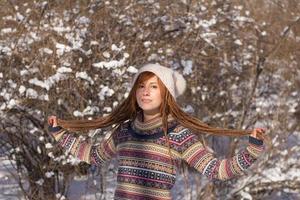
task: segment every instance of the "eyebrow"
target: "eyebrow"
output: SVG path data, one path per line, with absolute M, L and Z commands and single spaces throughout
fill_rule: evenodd
M 151 82 L 148 84 L 158 84 L 158 82 Z M 140 84 L 144 84 L 142 81 Z

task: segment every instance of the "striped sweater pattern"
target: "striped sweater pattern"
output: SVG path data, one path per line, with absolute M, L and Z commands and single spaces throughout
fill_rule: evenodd
M 248 168 L 257 158 L 262 152 L 264 148 L 263 141 L 250 137 L 248 146 L 231 158 L 225 159 L 218 159 L 209 151 L 205 147 L 193 132 L 177 123 L 171 116 L 168 120 L 168 140 L 163 133 L 161 118 L 156 118 L 146 123 L 142 122 L 138 117 L 133 121 L 129 121 L 121 125 L 111 134 L 106 137 L 101 143 L 96 145 L 89 142 L 78 137 L 66 130 L 59 127 L 50 127 L 50 131 L 54 137 L 64 149 L 81 160 L 91 164 L 100 165 L 112 158 L 113 156 L 117 156 L 118 162 L 117 185 L 115 193 L 115 199 L 124 199 L 138 200 L 142 199 L 157 200 L 171 200 L 171 191 L 176 179 L 176 167 L 179 161 L 184 161 L 191 166 L 210 179 L 226 180 L 238 175 L 242 175 L 244 170 Z

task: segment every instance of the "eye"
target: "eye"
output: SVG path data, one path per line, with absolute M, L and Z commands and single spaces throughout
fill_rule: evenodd
M 159 88 L 158 87 L 157 85 L 152 85 L 151 87 L 155 89 Z
M 144 85 L 141 84 L 137 87 L 140 88 L 144 88 Z

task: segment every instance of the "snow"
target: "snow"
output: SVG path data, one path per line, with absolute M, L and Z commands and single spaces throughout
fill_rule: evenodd
M 54 160 L 55 157 L 53 153 L 54 152 L 49 152 L 47 155 L 51 158 L 53 158 Z
M 113 69 L 124 66 L 125 64 L 125 58 L 124 58 L 120 60 L 118 60 L 106 61 L 99 62 L 97 63 L 93 63 L 92 66 L 98 68 L 102 69 L 104 68 L 109 69 Z
M 49 77 L 47 78 L 49 79 L 43 80 L 43 81 L 36 78 L 31 79 L 30 78 L 28 82 L 33 85 L 38 86 L 47 90 L 48 92 L 55 84 L 55 83 L 59 82 L 59 81 L 67 79 L 67 76 L 63 73 L 68 73 L 72 72 L 72 70 L 71 68 L 63 67 L 59 67 L 61 68 L 57 69 L 57 73 Z M 26 92 L 26 96 L 29 98 L 37 99 L 38 95 L 38 93 L 34 90 L 30 88 L 28 88 Z M 79 74 L 78 76 L 82 78 L 87 78 L 89 77 L 85 77 L 84 74 Z M 48 99 L 47 94 L 46 96 L 45 94 L 43 99 Z M 89 81 L 91 81 L 90 79 Z
M 234 41 L 234 43 L 240 46 L 244 43 L 240 42 L 242 41 L 238 39 Z
M 16 14 L 16 18 L 18 21 L 22 21 L 25 17 L 21 14 L 18 12 Z
M 88 106 L 83 110 L 82 114 L 83 116 L 86 115 L 93 115 L 99 112 L 99 108 L 96 106 Z
M 110 97 L 115 93 L 114 90 L 111 89 L 107 86 L 102 86 L 102 89 L 101 90 L 98 94 L 100 100 L 105 100 L 106 97 Z
M 92 21 L 90 19 L 85 16 L 81 16 L 81 18 L 80 16 L 78 20 L 79 24 L 87 25 Z
M 62 56 L 63 54 L 71 51 L 73 49 L 69 46 L 61 43 L 57 43 L 56 46 L 57 49 L 56 52 L 58 56 Z
M 12 55 L 12 51 L 11 48 L 10 48 L 7 46 L 1 46 L 0 44 L 0 53 L 3 54 L 8 55 L 6 56 L 11 56 Z
M 251 195 L 247 192 L 242 190 L 240 193 L 242 197 L 242 199 L 240 200 L 252 200 L 253 199 Z
M 16 200 L 21 199 L 23 200 L 25 198 L 19 197 L 18 196 L 19 192 L 20 194 L 20 189 L 18 184 L 16 180 L 13 179 L 11 172 L 14 172 L 12 164 L 14 165 L 16 163 L 12 161 L 7 159 L 6 157 L 0 156 L 0 199 L 3 200 L 8 200 L 8 196 L 10 200 Z
M 191 60 L 181 60 L 181 63 L 184 68 L 183 73 L 185 75 L 189 75 L 193 72 L 192 69 L 193 65 L 193 61 Z
M 26 91 L 26 87 L 23 85 L 22 84 L 19 88 L 19 93 L 22 94 Z
M 131 56 L 129 54 L 125 52 L 123 55 L 125 59 L 129 58 Z
M 240 16 L 236 16 L 232 19 L 235 21 L 246 22 L 254 22 L 254 19 L 250 18 L 251 17 Z
M 12 33 L 16 32 L 16 29 L 8 28 L 3 28 L 2 30 L 1 28 L 1 33 L 0 34 L 2 35 L 10 33 Z
M 43 185 L 44 181 L 44 179 L 39 179 L 39 180 L 35 182 L 37 184 L 41 186 Z
M 27 88 L 26 91 L 26 96 L 27 98 L 36 99 L 38 98 L 38 94 L 35 90 L 31 88 Z
M 99 45 L 99 42 L 97 41 L 92 41 L 91 40 L 90 45 L 92 46 L 96 45 L 94 46 Z
M 10 79 L 8 80 L 9 86 L 9 87 L 15 89 L 17 86 L 17 84 L 13 81 Z
M 145 48 L 149 48 L 151 45 L 152 44 L 151 41 L 145 41 L 143 44 Z
M 57 193 L 56 196 L 57 199 L 60 200 L 65 200 L 66 199 L 65 196 L 59 193 Z
M 6 104 L 4 103 L 2 103 L 0 107 L 0 110 L 5 110 L 6 108 Z
M 17 101 L 14 99 L 10 99 L 7 105 L 7 108 L 10 109 L 17 105 Z
M 153 53 L 147 58 L 147 61 L 153 61 L 158 60 L 159 56 L 157 54 Z
M 76 72 L 76 73 L 75 77 L 78 78 L 80 78 L 89 82 L 90 82 L 91 85 L 95 84 L 94 83 L 93 79 L 89 76 L 88 76 L 87 72 L 83 71 L 85 72 Z
M 48 172 L 46 172 L 45 175 L 47 178 L 52 178 L 50 177 L 54 176 L 54 172 L 52 171 Z
M 215 46 L 212 41 L 213 39 L 217 37 L 217 34 L 213 32 L 207 32 L 205 33 L 201 33 L 201 37 L 209 44 L 212 46 Z
M 51 49 L 47 48 L 42 48 L 42 51 L 47 54 L 49 55 L 53 54 L 53 51 Z
M 116 44 L 112 44 L 111 49 L 113 51 L 120 52 L 125 49 L 125 48 L 126 47 L 121 44 L 119 48 Z
M 174 54 L 174 53 L 173 49 L 168 48 L 167 50 L 166 48 L 166 55 L 169 56 L 173 56 Z
M 112 111 L 112 108 L 110 107 L 105 107 L 104 106 L 103 111 L 109 113 Z
M 202 5 L 200 7 L 201 11 L 206 11 L 207 9 L 208 8 Z
M 129 96 L 129 92 L 127 92 L 124 94 L 124 98 L 127 98 Z
M 70 68 L 65 67 L 61 67 L 57 69 L 57 72 L 62 74 L 65 73 L 71 73 L 72 71 L 72 69 Z
M 46 143 L 45 146 L 46 149 L 49 149 L 53 148 L 53 145 L 50 143 Z
M 182 109 L 184 110 L 184 111 L 190 114 L 196 113 L 195 112 L 195 111 L 193 107 L 191 106 L 193 105 L 188 105 Z
M 214 18 L 213 18 L 209 20 L 200 20 L 198 24 L 198 26 L 200 26 L 205 29 L 207 29 L 216 24 L 217 22 L 218 21 Z
M 2 96 L 5 100 L 9 101 L 12 95 L 13 94 L 8 93 L 7 89 L 3 88 L 1 92 L 0 91 L 0 96 Z
M 75 110 L 73 113 L 74 116 L 77 117 L 83 117 L 87 115 L 94 115 L 99 112 L 99 108 L 96 106 L 87 106 L 82 112 L 78 110 Z
M 119 103 L 116 101 L 114 101 L 113 104 L 113 108 L 115 108 Z
M 133 66 L 129 66 L 127 69 L 127 72 L 134 74 L 136 74 L 138 71 L 138 69 Z
M 77 110 L 76 109 L 73 113 L 73 116 L 78 117 L 83 117 L 85 115 L 81 114 L 83 113 Z
M 111 56 L 109 52 L 105 51 L 104 53 L 103 51 L 103 56 L 106 58 L 110 58 Z
M 35 78 L 29 80 L 28 82 L 31 84 L 44 88 L 48 90 L 49 90 L 49 84 L 46 83 L 46 82 L 38 80 L 35 76 Z
M 42 152 L 40 146 L 37 146 L 37 151 L 40 155 Z

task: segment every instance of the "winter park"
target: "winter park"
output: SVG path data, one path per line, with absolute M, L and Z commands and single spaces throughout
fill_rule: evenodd
M 232 200 L 300 200 L 300 4 L 298 0 L 253 0 L 249 1 L 227 0 L 88 0 L 84 1 L 74 0 L 31 1 L 27 0 L 0 0 L 0 200 L 109 200 L 113 199 Z

